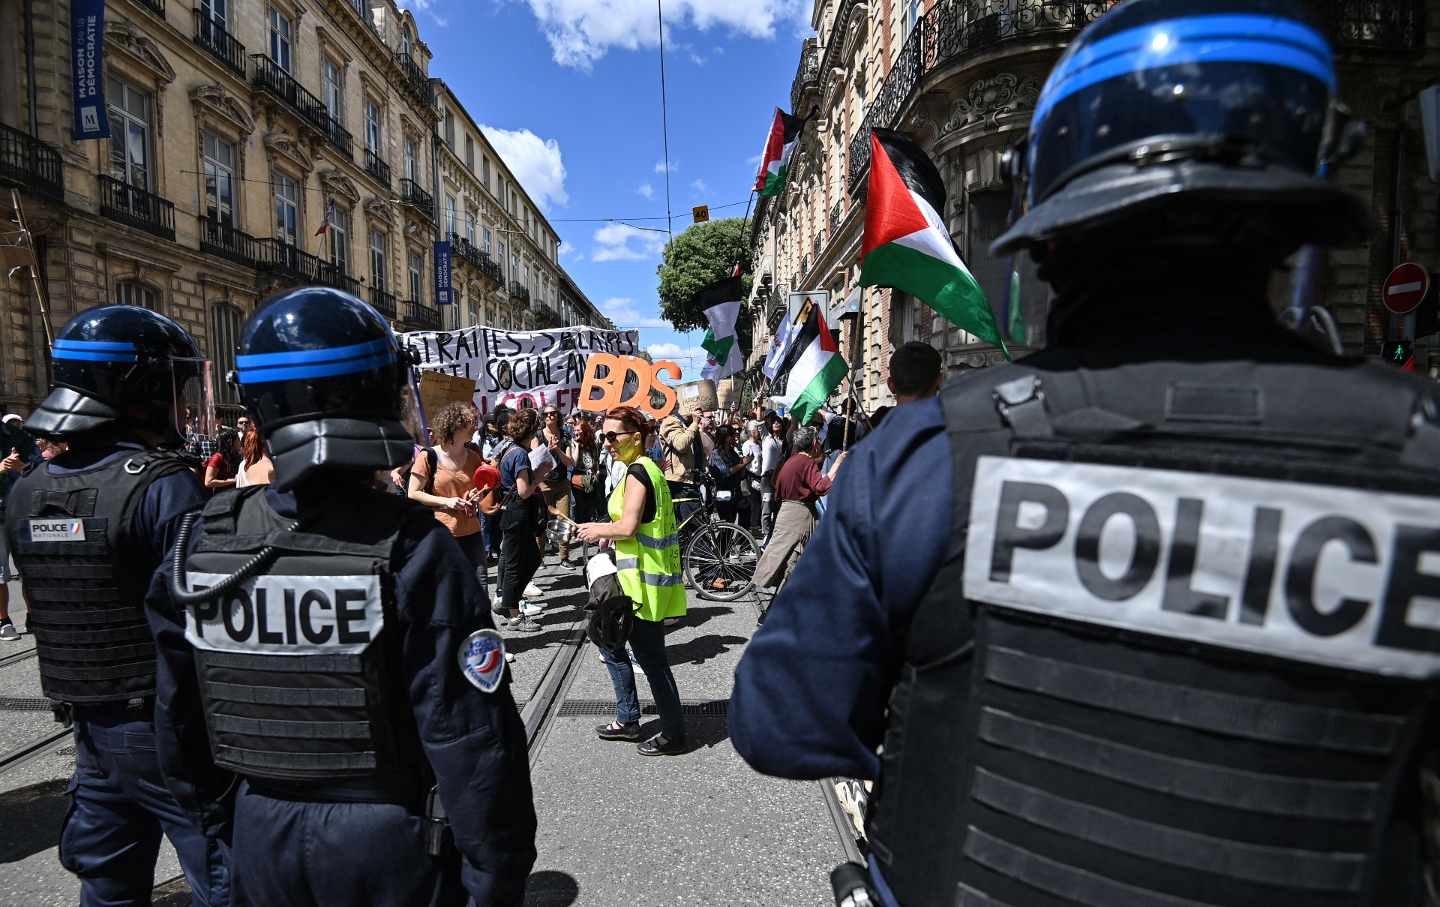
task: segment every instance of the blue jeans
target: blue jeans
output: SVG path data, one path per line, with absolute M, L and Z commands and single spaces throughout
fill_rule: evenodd
M 76 767 L 69 789 L 73 801 L 62 828 L 59 849 L 59 863 L 81 879 L 81 907 L 116 907 L 151 903 L 153 875 L 162 833 L 171 840 L 193 894 L 193 903 L 202 907 L 221 907 L 229 903 L 229 845 L 217 835 L 206 836 L 197 819 L 186 812 L 168 791 L 157 758 L 150 704 L 136 710 L 119 703 L 75 706 Z
M 637 617 L 632 621 L 628 643 L 648 682 L 655 700 L 664 736 L 671 741 L 684 741 L 685 727 L 677 685 L 665 654 L 665 630 L 663 623 L 644 620 Z M 622 725 L 638 722 L 641 716 L 632 662 L 622 646 L 618 649 L 600 649 L 611 678 L 617 702 L 617 722 Z

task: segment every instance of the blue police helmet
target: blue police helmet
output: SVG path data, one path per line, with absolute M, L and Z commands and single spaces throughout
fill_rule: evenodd
M 1083 32 L 1056 64 L 1038 98 L 1025 148 L 1016 161 L 1017 175 L 1025 178 L 1027 210 L 991 247 L 992 255 L 1037 247 L 1164 208 L 1224 211 L 1231 222 L 1249 212 L 1289 249 L 1304 243 L 1335 245 L 1362 239 L 1370 219 L 1364 202 L 1316 175 L 1333 123 L 1337 80 L 1331 48 L 1301 5 L 1293 0 L 1131 0 L 1116 7 Z M 1227 240 L 1201 217 L 1200 228 L 1218 241 Z
M 174 320 L 144 308 L 128 305 L 107 305 L 84 310 L 60 329 L 52 348 L 54 383 L 50 393 L 24 424 L 31 434 L 56 440 L 82 441 L 85 436 L 140 437 L 153 444 L 179 444 L 178 415 L 187 384 L 200 375 L 204 361 L 192 336 Z
M 402 465 L 413 458 L 413 440 L 403 424 L 403 400 L 409 389 L 408 354 L 400 348 L 388 323 L 372 307 L 350 294 L 330 288 L 304 288 L 281 294 L 262 306 L 248 321 L 243 330 L 234 376 L 242 401 L 253 416 L 275 466 L 274 485 L 280 490 L 292 488 L 318 469 L 374 470 Z

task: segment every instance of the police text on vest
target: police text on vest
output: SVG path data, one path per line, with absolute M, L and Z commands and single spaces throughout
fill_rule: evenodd
M 30 539 L 32 543 L 65 542 L 86 541 L 86 534 L 83 520 L 71 518 L 62 518 L 58 519 L 33 519 L 29 520 Z
M 977 462 L 966 545 L 964 592 L 967 599 L 1081 621 L 1311 662 L 1379 673 L 1423 677 L 1440 672 L 1440 502 L 1433 498 L 1209 474 L 986 456 Z
M 186 611 L 186 635 L 191 644 L 200 649 L 277 655 L 356 654 L 363 652 L 383 628 L 383 610 L 379 577 L 374 575 L 342 576 L 304 576 L 270 575 L 247 579 L 217 598 L 201 602 Z M 193 590 L 215 587 L 225 576 L 191 572 L 188 577 Z

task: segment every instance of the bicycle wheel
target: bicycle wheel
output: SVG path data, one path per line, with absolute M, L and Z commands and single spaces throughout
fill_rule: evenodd
M 758 546 L 754 538 L 744 529 L 732 523 L 716 522 L 701 525 L 683 550 L 682 563 L 687 583 L 703 597 L 720 601 L 730 601 L 748 592 L 752 587 L 759 556 Z

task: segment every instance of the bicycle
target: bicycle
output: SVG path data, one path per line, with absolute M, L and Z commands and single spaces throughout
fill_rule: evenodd
M 744 528 L 734 523 L 721 520 L 713 504 L 715 495 L 712 487 L 709 494 L 693 497 L 673 498 L 672 505 L 678 513 L 682 504 L 698 503 L 678 526 L 677 531 L 680 538 L 682 571 L 687 585 L 703 597 L 719 601 L 731 601 L 743 595 L 753 587 L 755 571 L 759 561 L 759 545 L 753 536 Z

